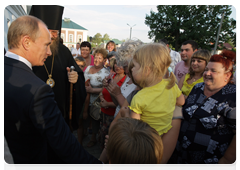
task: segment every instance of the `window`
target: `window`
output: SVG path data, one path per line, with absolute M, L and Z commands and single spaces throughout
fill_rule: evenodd
M 63 33 L 61 33 L 61 37 L 63 40 L 64 42 L 65 40 L 65 34 Z
M 77 40 L 80 44 L 83 40 L 82 39 L 82 35 L 78 35 L 78 38 Z
M 73 34 L 69 34 L 69 42 L 73 42 Z
M 8 28 L 9 28 L 11 24 L 11 22 L 8 18 L 7 21 Z
M 13 22 L 16 18 L 13 14 L 12 16 L 12 20 Z

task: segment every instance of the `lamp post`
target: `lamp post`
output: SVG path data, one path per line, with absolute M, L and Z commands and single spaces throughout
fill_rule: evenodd
M 130 39 L 131 41 L 131 37 L 132 27 L 134 27 L 136 24 L 132 26 L 131 26 L 127 23 L 128 26 L 130 26 Z

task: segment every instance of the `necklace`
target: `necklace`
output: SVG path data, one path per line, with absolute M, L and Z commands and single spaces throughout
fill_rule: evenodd
M 197 78 L 192 78 L 193 82 L 194 82 L 200 78 L 195 79 Z
M 54 60 L 54 56 L 53 54 L 52 65 L 51 69 L 51 73 L 50 75 L 46 67 L 45 62 L 44 65 L 48 75 L 49 79 L 47 79 L 46 84 L 48 84 L 52 89 L 54 87 L 55 83 L 55 82 L 52 78 L 52 73 Z

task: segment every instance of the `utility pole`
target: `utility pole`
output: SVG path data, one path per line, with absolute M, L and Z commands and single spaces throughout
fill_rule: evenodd
M 214 49 L 214 53 L 212 54 L 216 54 L 217 45 L 218 45 L 219 36 L 222 24 L 225 12 L 223 12 L 220 24 L 218 31 L 217 37 L 216 40 Z
M 130 26 L 130 39 L 131 41 L 131 37 L 132 27 L 134 27 L 136 24 L 132 26 L 131 26 L 127 23 L 128 26 Z

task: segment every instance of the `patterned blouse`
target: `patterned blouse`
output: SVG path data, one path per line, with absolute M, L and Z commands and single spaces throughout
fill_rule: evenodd
M 111 73 L 107 70 L 107 69 L 103 67 L 101 70 L 96 73 L 93 74 L 89 73 L 90 68 L 94 66 L 88 66 L 85 71 L 84 74 L 85 80 L 86 82 L 89 78 L 90 79 L 90 83 L 93 89 L 94 88 L 101 88 L 103 87 L 102 82 L 103 79 Z M 90 93 L 90 107 L 91 105 L 98 96 L 99 94 L 92 93 L 91 95 Z
M 182 109 L 184 119 L 182 122 L 178 140 L 175 150 L 169 162 L 170 163 L 191 164 L 209 164 L 218 163 L 219 159 L 223 156 L 226 150 L 230 144 L 234 135 L 233 130 L 236 130 L 236 86 L 232 84 L 228 84 L 219 91 L 210 97 L 207 98 L 204 94 L 203 90 L 204 88 L 204 83 L 200 83 L 195 85 L 188 97 L 185 104 Z

